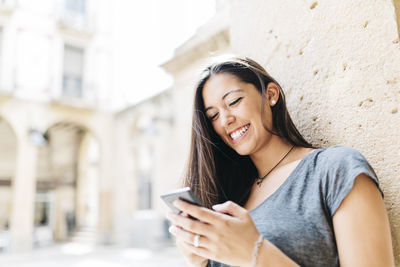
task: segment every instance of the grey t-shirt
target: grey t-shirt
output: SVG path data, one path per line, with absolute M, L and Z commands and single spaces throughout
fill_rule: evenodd
M 334 232 L 332 218 L 338 208 L 353 186 L 356 177 L 363 173 L 370 177 L 376 184 L 383 196 L 378 180 L 374 171 L 362 154 L 352 148 L 341 146 L 334 146 L 327 148 L 320 148 L 315 150 L 300 161 L 298 165 L 282 185 L 270 196 L 254 209 L 249 212 L 259 232 L 289 257 L 301 266 L 340 266 Z M 210 261 L 212 267 L 229 266 L 216 262 Z

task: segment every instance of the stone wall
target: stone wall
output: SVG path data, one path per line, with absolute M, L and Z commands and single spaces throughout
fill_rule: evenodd
M 400 54 L 399 31 L 399 11 L 400 5 L 398 0 L 371 0 L 337 1 L 333 0 L 319 1 L 260 0 L 242 1 L 232 1 L 230 31 L 232 49 L 236 54 L 249 56 L 263 65 L 267 70 L 281 85 L 286 94 L 290 113 L 295 123 L 307 139 L 317 145 L 326 146 L 340 144 L 356 148 L 364 154 L 377 173 L 385 194 L 385 202 L 390 219 L 396 263 L 400 267 L 400 134 Z

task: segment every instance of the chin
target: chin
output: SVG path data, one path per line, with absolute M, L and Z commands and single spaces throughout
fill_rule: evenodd
M 242 156 L 246 156 L 250 154 L 250 151 L 248 147 L 241 147 L 244 145 L 242 144 L 238 146 L 234 144 L 233 145 L 230 139 L 228 143 L 226 139 L 225 142 L 226 146 L 227 145 L 238 154 Z
M 246 156 L 250 154 L 248 149 L 238 149 L 232 148 L 236 153 L 242 156 Z
M 237 151 L 236 151 L 239 155 L 244 156 L 246 156 L 250 154 L 248 153 L 244 153 Z

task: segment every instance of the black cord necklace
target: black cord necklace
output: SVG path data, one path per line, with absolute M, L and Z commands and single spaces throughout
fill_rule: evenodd
M 294 144 L 291 148 L 281 160 L 266 174 L 262 177 L 259 177 L 255 180 L 257 180 L 257 184 L 260 188 L 262 183 L 269 174 L 284 160 L 293 149 L 295 147 Z

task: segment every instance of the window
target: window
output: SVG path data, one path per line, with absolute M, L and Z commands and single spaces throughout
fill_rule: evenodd
M 65 3 L 65 9 L 69 12 L 78 14 L 83 15 L 85 14 L 85 9 L 86 1 L 84 0 L 66 0 Z
M 83 64 L 84 50 L 80 48 L 71 46 L 69 45 L 65 45 L 64 50 L 64 55 L 63 76 L 62 95 L 68 97 L 82 98 L 82 92 L 83 84 L 82 86 L 83 76 Z
M 144 176 L 140 176 L 140 181 L 138 185 L 138 208 L 139 210 L 150 209 L 152 208 L 152 183 L 149 177 Z
M 138 181 L 137 179 L 138 193 L 138 209 L 152 209 L 152 171 L 154 167 L 154 164 L 152 164 L 154 161 L 153 149 L 150 145 L 146 144 L 142 144 L 141 146 L 137 148 L 136 155 L 136 160 L 135 164 L 137 167 L 137 173 Z

